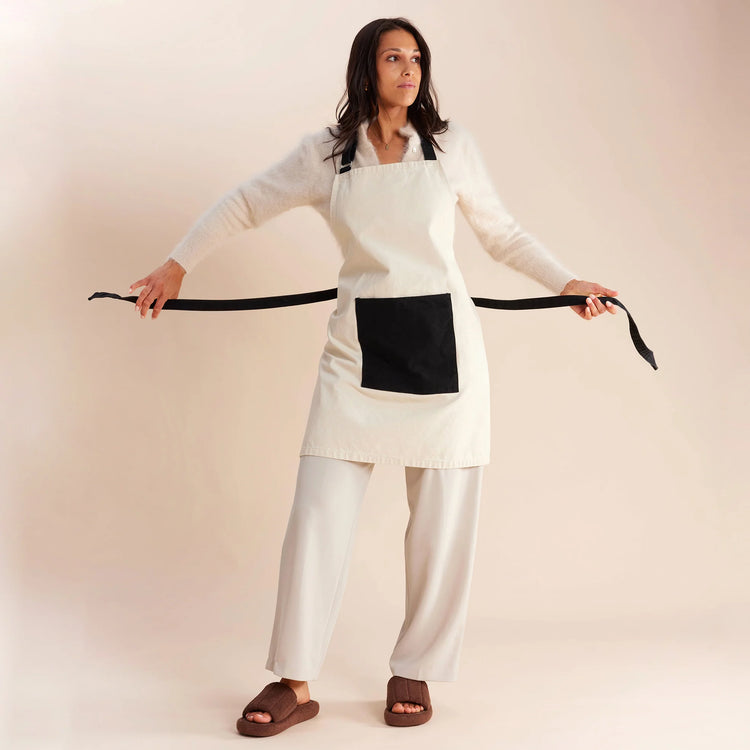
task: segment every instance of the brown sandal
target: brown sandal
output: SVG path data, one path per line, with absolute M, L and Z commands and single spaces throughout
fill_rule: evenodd
M 385 722 L 392 726 L 412 726 L 424 724 L 431 718 L 433 712 L 428 688 L 426 682 L 397 676 L 392 676 L 388 682 L 386 706 L 384 713 Z M 412 713 L 396 713 L 391 710 L 394 704 L 406 702 L 423 705 L 423 711 Z
M 237 731 L 241 734 L 247 736 L 269 736 L 277 734 L 298 723 L 312 718 L 319 713 L 319 703 L 312 700 L 298 705 L 296 694 L 292 688 L 282 682 L 272 682 L 267 685 L 257 696 L 248 703 L 237 722 Z M 271 721 L 265 723 L 250 721 L 246 718 L 246 713 L 255 712 L 268 712 L 271 716 Z

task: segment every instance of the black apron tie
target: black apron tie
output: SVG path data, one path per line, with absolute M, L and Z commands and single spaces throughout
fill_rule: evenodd
M 176 298 L 167 300 L 162 309 L 173 309 L 203 311 L 257 310 L 302 305 L 331 300 L 337 298 L 337 288 L 297 294 L 241 299 L 225 299 L 221 300 Z M 508 310 L 542 309 L 586 304 L 587 295 L 557 295 L 553 296 L 505 300 L 472 297 L 472 300 L 477 307 Z M 646 346 L 630 313 L 622 302 L 613 297 L 602 296 L 598 299 L 603 302 L 610 302 L 624 310 L 628 317 L 631 340 L 639 354 L 651 365 L 654 370 L 658 369 L 653 352 Z M 87 299 L 110 298 L 135 303 L 139 296 L 133 295 L 124 297 L 114 293 L 104 292 L 95 292 Z M 151 310 L 156 305 L 156 300 L 150 306 Z

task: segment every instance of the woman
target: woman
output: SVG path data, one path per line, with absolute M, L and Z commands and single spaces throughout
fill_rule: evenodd
M 494 191 L 473 139 L 466 131 L 440 118 L 430 79 L 430 51 L 419 31 L 404 18 L 374 20 L 361 29 L 354 40 L 348 65 L 346 103 L 338 113 L 338 127 L 310 134 L 283 160 L 234 189 L 204 214 L 160 268 L 130 287 L 142 287 L 135 309 L 143 318 L 153 301 L 155 319 L 166 300 L 177 297 L 184 274 L 231 234 L 258 225 L 292 206 L 312 205 L 327 219 L 343 251 L 336 310 L 332 313 L 301 453 L 295 497 L 283 545 L 275 620 L 266 667 L 279 677 L 249 703 L 236 723 L 239 733 L 258 736 L 274 734 L 318 714 L 318 703 L 310 699 L 308 681 L 317 679 L 339 609 L 359 506 L 375 462 L 404 465 L 410 516 L 406 534 L 406 615 L 390 661 L 385 720 L 395 726 L 422 724 L 433 715 L 426 680 L 456 680 L 474 555 L 482 470 L 489 460 L 489 380 L 479 320 L 452 252 L 456 202 L 492 257 L 532 277 L 556 293 L 589 295 L 585 305 L 573 308 L 585 321 L 616 308 L 595 295 L 615 296 L 617 291 L 576 279 L 508 215 Z

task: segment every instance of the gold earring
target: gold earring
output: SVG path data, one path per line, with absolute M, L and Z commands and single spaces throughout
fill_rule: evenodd
M 364 90 L 367 91 L 368 91 L 368 84 L 366 81 L 364 85 Z

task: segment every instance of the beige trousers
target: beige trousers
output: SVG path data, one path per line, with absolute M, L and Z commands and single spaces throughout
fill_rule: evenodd
M 456 679 L 467 611 L 474 556 L 480 498 L 482 466 L 450 469 L 405 468 L 410 516 L 405 535 L 406 598 L 405 617 L 389 662 L 392 674 L 417 680 L 452 681 Z M 275 619 L 266 668 L 280 677 L 306 681 L 318 679 L 342 600 L 360 506 L 374 465 L 314 456 L 301 456 L 295 496 L 282 549 Z

